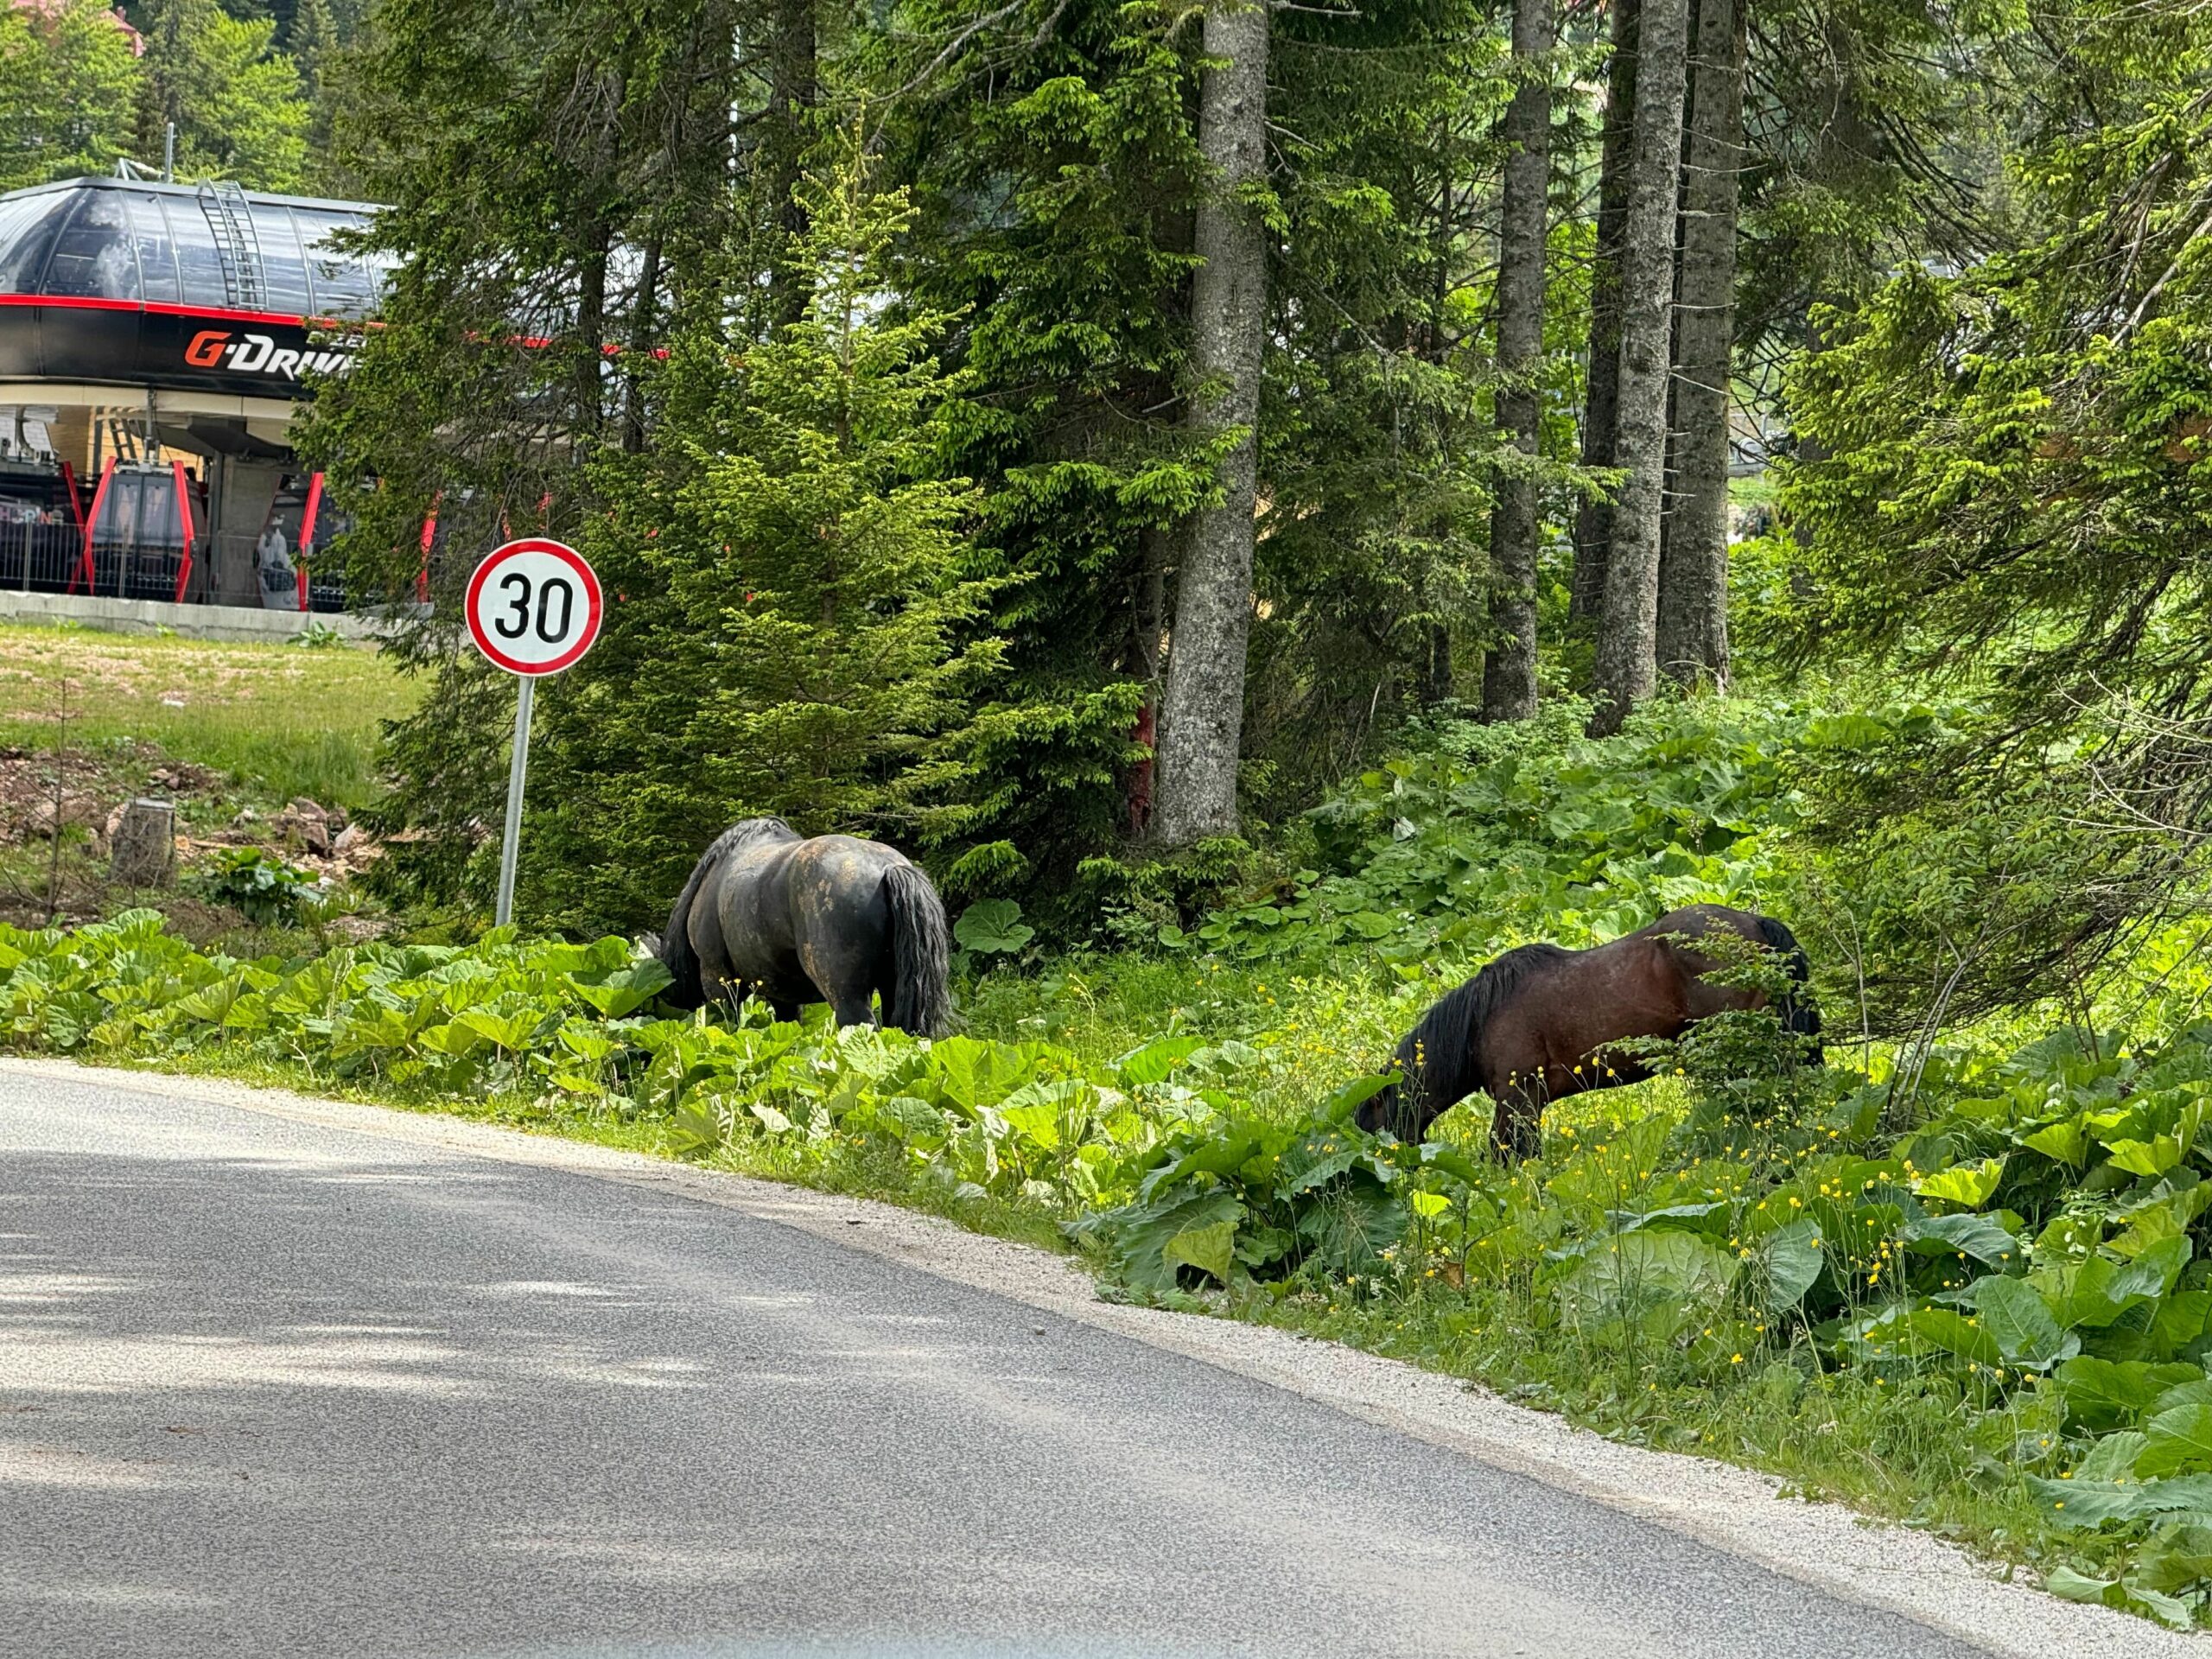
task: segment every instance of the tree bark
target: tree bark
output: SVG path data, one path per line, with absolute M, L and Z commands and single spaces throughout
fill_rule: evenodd
M 817 34 L 814 0 L 774 0 L 771 15 L 769 118 L 771 124 L 766 138 L 766 213 L 770 232 L 770 308 L 772 322 L 781 327 L 798 321 L 811 294 L 810 274 L 796 270 L 791 263 L 798 242 L 809 230 L 807 213 L 795 196 L 810 139 L 810 113 L 818 100 Z
M 1551 105 L 1548 57 L 1555 43 L 1554 0 L 1514 0 L 1511 48 L 1521 80 L 1507 113 L 1497 301 L 1497 423 L 1529 470 L 1501 479 L 1492 519 L 1491 555 L 1495 580 L 1491 644 L 1483 682 L 1484 719 L 1492 721 L 1523 720 L 1535 715 L 1538 698 L 1535 594 L 1538 528 L 1537 493 L 1533 469 L 1539 448 L 1540 412 L 1535 379 L 1542 362 Z
M 1171 846 L 1236 832 L 1237 776 L 1251 594 L 1256 485 L 1257 418 L 1266 312 L 1267 251 L 1264 226 L 1243 196 L 1264 181 L 1268 13 L 1250 0 L 1210 0 L 1202 30 L 1202 52 L 1219 66 L 1205 72 L 1200 92 L 1199 148 L 1214 176 L 1196 214 L 1191 374 L 1197 382 L 1189 423 L 1202 439 L 1239 429 L 1243 435 L 1218 467 L 1222 501 L 1194 515 L 1179 575 L 1158 750 L 1158 798 L 1152 825 L 1154 839 Z
M 632 308 L 632 321 L 626 362 L 623 365 L 624 389 L 623 449 L 629 454 L 644 453 L 648 437 L 644 385 L 651 366 L 657 320 L 658 289 L 660 285 L 663 245 L 658 228 L 648 238 L 643 249 L 639 273 Z
M 1643 0 L 1640 14 L 1636 105 L 1630 166 L 1630 197 L 1622 239 L 1617 465 L 1625 472 L 1613 513 L 1596 656 L 1597 707 L 1590 722 L 1593 735 L 1617 731 L 1630 709 L 1650 694 L 1656 683 L 1656 617 L 1661 524 L 1664 504 L 1676 226 L 1687 66 L 1688 0 Z
M 1696 0 L 1681 200 L 1682 218 L 1675 324 L 1671 501 L 1662 547 L 1656 651 L 1659 669 L 1688 686 L 1707 682 L 1725 690 L 1729 665 L 1727 611 L 1729 440 L 1745 53 L 1744 33 L 1736 0 Z
M 1451 629 L 1443 623 L 1434 623 L 1427 628 L 1427 664 L 1422 675 L 1421 695 L 1424 707 L 1433 707 L 1452 699 L 1455 690 Z
M 1634 111 L 1639 0 L 1613 0 L 1605 118 L 1603 124 L 1595 256 L 1592 275 L 1591 321 L 1581 459 L 1586 468 L 1613 466 L 1617 435 L 1620 308 L 1619 255 L 1628 203 L 1629 156 Z M 1569 616 L 1593 619 L 1601 610 L 1606 554 L 1611 533 L 1612 511 L 1610 503 L 1586 499 L 1578 511 Z
M 130 801 L 124 809 L 112 836 L 111 875 L 116 885 L 135 890 L 171 886 L 175 866 L 175 807 L 167 801 L 142 798 Z

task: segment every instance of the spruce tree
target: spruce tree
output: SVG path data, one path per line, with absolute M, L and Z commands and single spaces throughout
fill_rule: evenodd
M 169 126 L 175 124 L 176 168 L 180 177 L 232 179 L 251 188 L 294 191 L 304 183 L 310 113 L 296 65 L 274 46 L 276 24 L 272 19 L 239 20 L 225 12 L 216 0 L 149 0 L 139 14 L 146 43 L 138 143 L 141 158 L 163 156 Z
M 1743 35 L 1737 0 L 1695 0 L 1690 92 L 1684 153 L 1669 442 L 1669 506 L 1662 529 L 1656 648 L 1659 670 L 1684 684 L 1726 686 L 1729 668 L 1728 620 L 1729 474 L 1740 172 L 1742 168 Z
M 0 193 L 59 178 L 109 171 L 117 157 L 131 152 L 141 72 L 128 37 L 113 12 L 99 0 L 56 0 L 54 4 L 0 8 Z
M 705 842 L 735 817 L 774 813 L 809 833 L 856 830 L 898 839 L 908 848 L 957 808 L 972 749 L 975 710 L 1000 664 L 1001 646 L 974 629 L 992 586 L 965 573 L 978 493 L 934 465 L 959 416 L 965 385 L 935 355 L 952 318 L 887 306 L 891 249 L 913 222 L 906 193 L 874 188 L 857 141 L 842 145 L 798 188 L 806 227 L 791 249 L 803 314 L 771 340 L 734 350 L 709 321 L 695 321 L 672 340 L 667 411 L 652 457 L 610 454 L 594 470 L 610 512 L 582 531 L 582 550 L 610 571 L 635 571 L 642 584 L 610 609 L 604 643 L 545 698 L 531 837 L 534 912 L 578 925 L 650 919 L 665 906 Z

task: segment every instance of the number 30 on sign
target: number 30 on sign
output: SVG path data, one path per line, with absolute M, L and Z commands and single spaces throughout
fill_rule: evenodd
M 486 557 L 474 573 L 467 592 L 467 620 L 475 644 L 493 664 L 518 675 L 534 677 L 560 672 L 579 660 L 596 638 L 602 620 L 601 587 L 586 561 L 571 548 L 554 541 L 530 537 L 505 544 Z
M 494 919 L 502 926 L 511 921 L 534 689 L 537 678 L 560 672 L 579 660 L 596 639 L 602 619 L 602 593 L 596 576 L 584 559 L 564 543 L 541 538 L 524 538 L 499 547 L 477 567 L 466 590 L 466 620 L 475 644 L 493 664 L 520 677 Z

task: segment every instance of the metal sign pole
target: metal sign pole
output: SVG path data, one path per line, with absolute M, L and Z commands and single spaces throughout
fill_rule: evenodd
M 518 704 L 505 811 L 494 924 L 504 926 L 512 920 L 513 893 L 525 779 L 528 745 L 534 698 L 535 677 L 518 675 Z

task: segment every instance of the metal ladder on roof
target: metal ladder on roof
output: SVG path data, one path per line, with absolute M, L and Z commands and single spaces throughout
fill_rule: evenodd
M 229 304 L 235 308 L 253 310 L 266 309 L 268 286 L 251 208 L 242 188 L 233 181 L 202 182 L 197 198 L 215 240 Z

